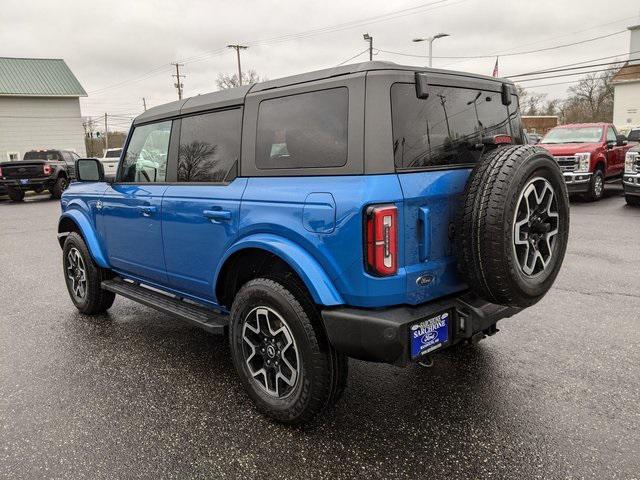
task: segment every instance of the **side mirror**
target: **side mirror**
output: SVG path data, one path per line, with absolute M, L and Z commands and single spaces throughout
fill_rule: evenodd
M 627 137 L 624 135 L 617 135 L 617 139 L 616 146 L 623 146 L 627 144 Z
M 103 182 L 105 177 L 104 168 L 102 164 L 98 159 L 92 158 L 83 158 L 76 160 L 76 180 L 82 182 Z

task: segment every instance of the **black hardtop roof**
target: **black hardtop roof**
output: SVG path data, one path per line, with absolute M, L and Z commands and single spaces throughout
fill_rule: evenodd
M 245 96 L 250 92 L 256 92 L 298 84 L 356 73 L 371 71 L 384 70 L 411 71 L 454 75 L 471 78 L 475 78 L 502 83 L 513 83 L 509 80 L 471 73 L 415 66 L 400 65 L 392 62 L 371 61 L 329 68 L 257 83 L 200 95 L 157 106 L 149 109 L 134 119 L 134 125 L 159 120 L 173 116 L 243 104 Z

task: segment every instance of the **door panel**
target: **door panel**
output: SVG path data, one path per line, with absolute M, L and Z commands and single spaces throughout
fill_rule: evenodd
M 247 182 L 246 178 L 237 178 L 227 185 L 170 185 L 164 195 L 162 207 L 163 234 L 167 275 L 169 284 L 172 288 L 209 301 L 215 301 L 213 280 L 217 265 L 224 253 L 237 237 L 240 203 Z
M 162 196 L 167 188 L 167 185 L 149 184 L 114 184 L 109 186 L 103 195 L 102 204 L 102 213 L 108 258 L 114 268 L 138 277 L 156 282 L 166 283 L 166 279 L 161 225 L 162 205 Z

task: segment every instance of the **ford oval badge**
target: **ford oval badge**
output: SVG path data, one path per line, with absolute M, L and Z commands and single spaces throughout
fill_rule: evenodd
M 431 275 L 420 275 L 416 280 L 416 284 L 419 286 L 426 286 L 432 282 L 433 280 L 433 276 Z

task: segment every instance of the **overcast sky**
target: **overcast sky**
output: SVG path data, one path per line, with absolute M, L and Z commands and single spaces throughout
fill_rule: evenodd
M 99 115 L 105 113 L 132 117 L 142 112 L 142 97 L 146 97 L 148 107 L 177 99 L 170 61 L 183 60 L 185 96 L 216 90 L 215 79 L 220 72 L 236 72 L 235 52 L 224 47 L 230 43 L 248 44 L 250 48 L 242 52 L 243 69 L 254 69 L 261 75 L 272 78 L 334 66 L 364 50 L 367 46 L 361 35 L 366 32 L 374 36 L 375 59 L 414 65 L 426 64 L 426 58 L 402 56 L 380 50 L 416 55 L 426 55 L 426 43 L 411 43 L 412 38 L 446 32 L 452 36 L 434 41 L 434 57 L 494 55 L 546 48 L 625 31 L 593 42 L 531 54 L 499 57 L 499 75 L 508 75 L 614 55 L 623 55 L 629 51 L 629 25 L 640 24 L 640 5 L 638 0 L 617 0 L 611 3 L 600 0 L 395 0 L 346 1 L 342 0 L 220 1 L 137 0 L 133 1 L 0 0 L 0 56 L 19 57 L 63 58 L 90 95 L 81 101 L 83 115 Z M 477 59 L 434 58 L 434 66 L 491 75 L 496 56 Z M 551 98 L 564 97 L 568 84 L 537 88 Z M 527 83 L 531 85 L 573 81 L 576 76 Z M 351 61 L 366 60 L 366 53 Z M 127 121 L 114 117 L 114 123 Z

